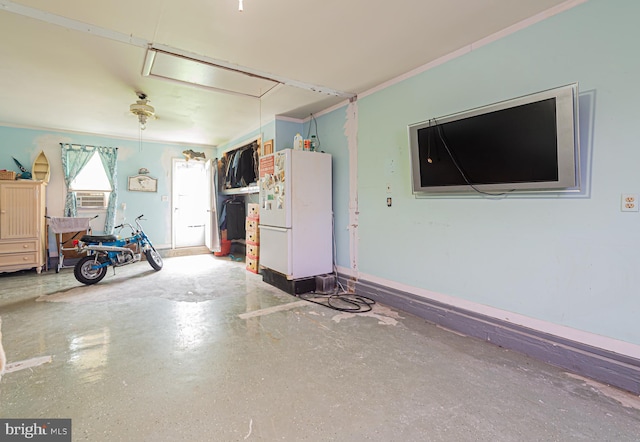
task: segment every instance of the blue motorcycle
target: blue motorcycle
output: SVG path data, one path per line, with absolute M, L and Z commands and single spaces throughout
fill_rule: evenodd
M 108 266 L 118 267 L 139 262 L 144 254 L 146 259 L 154 270 L 158 271 L 162 269 L 163 263 L 162 259 L 143 230 L 139 222 L 143 215 L 141 215 L 135 219 L 136 228 L 127 223 L 114 227 L 119 230 L 127 226 L 132 232 L 132 236 L 120 239 L 113 235 L 83 235 L 77 243 L 77 249 L 79 253 L 87 253 L 87 255 L 78 261 L 74 267 L 74 276 L 79 282 L 89 285 L 98 283 L 106 276 Z

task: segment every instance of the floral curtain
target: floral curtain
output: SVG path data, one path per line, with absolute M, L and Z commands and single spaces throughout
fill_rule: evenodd
M 67 193 L 65 202 L 64 217 L 77 217 L 77 208 L 76 195 L 74 191 L 70 190 L 70 186 L 73 181 L 89 161 L 95 152 L 94 148 L 90 147 L 60 143 L 62 150 L 62 163 L 65 183 L 67 188 Z
M 98 147 L 98 152 L 110 183 L 112 189 L 109 198 L 104 229 L 105 233 L 109 234 L 113 233 L 113 229 L 115 224 L 117 200 L 118 195 L 117 180 L 117 148 Z
M 70 190 L 70 186 L 73 181 L 95 153 L 97 151 L 99 155 L 112 189 L 109 198 L 104 229 L 104 232 L 108 234 L 112 233 L 115 222 L 117 201 L 117 148 L 93 146 L 75 145 L 61 143 L 62 153 L 62 161 L 65 183 L 67 187 L 67 194 L 65 203 L 64 216 L 69 217 L 77 217 L 77 204 L 75 192 Z

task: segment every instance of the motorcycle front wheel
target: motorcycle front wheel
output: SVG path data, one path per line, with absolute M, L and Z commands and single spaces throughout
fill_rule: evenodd
M 107 266 L 96 269 L 92 267 L 96 264 L 96 259 L 95 255 L 89 255 L 78 261 L 74 267 L 74 277 L 80 282 L 87 285 L 96 284 L 104 278 L 107 272 Z M 98 257 L 98 262 L 104 262 L 104 258 Z
M 163 262 L 162 258 L 158 252 L 154 249 L 153 248 L 146 251 L 145 250 L 145 255 L 147 260 L 153 269 L 157 271 L 161 270 L 163 266 Z

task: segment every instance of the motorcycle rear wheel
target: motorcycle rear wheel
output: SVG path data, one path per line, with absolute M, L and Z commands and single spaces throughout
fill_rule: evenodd
M 154 249 L 150 249 L 144 252 L 147 260 L 153 269 L 157 271 L 161 270 L 163 266 L 163 262 L 162 258 L 158 252 Z
M 89 255 L 78 261 L 74 267 L 74 277 L 80 282 L 87 285 L 95 284 L 101 281 L 105 276 L 107 272 L 107 266 L 97 269 L 91 268 L 95 265 L 96 259 L 95 255 Z M 105 258 L 99 256 L 97 259 L 99 263 L 104 262 Z

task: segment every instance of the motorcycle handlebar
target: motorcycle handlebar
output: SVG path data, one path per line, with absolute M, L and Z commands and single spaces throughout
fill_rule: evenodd
M 124 224 L 119 224 L 121 225 L 114 226 L 114 229 L 119 229 L 127 226 L 133 230 L 135 230 L 131 225 L 127 223 L 122 223 Z M 141 215 L 135 218 L 136 223 L 145 215 Z

